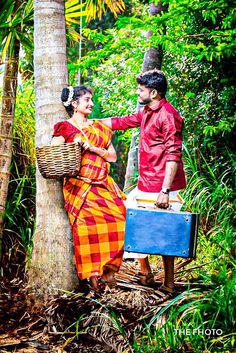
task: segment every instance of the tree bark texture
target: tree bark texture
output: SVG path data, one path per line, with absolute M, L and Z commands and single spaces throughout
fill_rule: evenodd
M 139 134 L 135 129 L 132 133 L 132 137 L 130 147 L 128 154 L 128 159 L 126 172 L 125 179 L 125 183 L 124 190 L 127 191 L 131 189 L 135 186 L 134 181 L 134 176 L 138 174 L 138 154 Z M 145 52 L 142 68 L 142 72 L 154 69 L 161 69 L 162 60 L 163 56 L 163 52 L 161 46 L 159 46 L 156 48 L 151 47 Z M 156 6 L 154 2 L 150 3 L 149 14 L 151 16 L 155 16 L 168 9 L 168 5 L 164 5 L 160 1 Z M 152 34 L 151 30 L 147 34 L 147 40 Z
M 73 245 L 71 232 L 64 206 L 62 191 L 62 183 L 58 181 L 43 179 L 37 168 L 36 177 L 36 183 L 37 187 L 36 198 L 36 228 L 34 236 L 34 248 L 29 271 L 29 287 L 31 291 L 37 297 L 42 299 L 48 295 L 52 295 L 64 290 L 73 290 L 78 283 L 73 262 Z M 53 132 L 53 127 L 56 122 L 65 119 L 65 110 L 61 103 L 60 97 L 62 88 L 67 86 L 68 80 L 68 75 L 66 53 L 66 41 L 64 7 L 64 0 L 35 0 L 34 5 L 34 41 L 35 45 L 34 58 L 35 85 L 36 97 L 36 146 L 46 145 L 50 144 Z
M 12 54 L 10 58 L 8 49 L 8 53 L 5 64 L 5 70 L 3 80 L 2 108 L 1 112 L 0 123 L 0 259 L 2 255 L 2 242 L 4 226 L 4 216 L 7 199 L 8 188 L 10 176 L 10 169 L 12 157 L 13 126 L 14 120 L 15 107 L 17 86 L 17 81 L 19 58 L 20 42 L 15 38 Z
M 143 72 L 150 70 L 155 69 L 155 68 L 160 70 L 162 65 L 163 53 L 161 45 L 160 45 L 156 48 L 150 47 L 146 52 L 144 56 L 144 59 L 142 69 Z M 155 3 L 150 3 L 150 7 L 149 14 L 151 16 L 156 16 L 160 14 L 162 12 L 166 12 L 168 8 L 168 5 L 163 5 L 162 2 L 158 2 L 156 6 Z M 148 38 L 153 34 L 150 30 L 147 35 L 147 39 Z

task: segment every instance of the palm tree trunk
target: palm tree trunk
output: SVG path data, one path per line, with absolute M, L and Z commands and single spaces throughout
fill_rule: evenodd
M 163 56 L 163 51 L 161 45 L 159 45 L 159 46 L 155 48 L 151 47 L 147 50 L 144 56 L 144 59 L 142 69 L 143 72 L 154 69 L 155 68 L 160 70 L 161 68 Z M 156 16 L 162 12 L 166 12 L 168 8 L 168 5 L 163 5 L 162 2 L 158 2 L 157 6 L 153 3 L 150 3 L 149 15 L 152 16 Z M 148 38 L 152 35 L 152 31 L 149 31 L 147 35 L 147 39 Z
M 6 59 L 5 66 L 5 70 L 3 80 L 3 84 L 2 107 L 0 121 L 0 190 L 0 259 L 2 256 L 2 245 L 4 225 L 4 216 L 7 198 L 8 189 L 10 174 L 10 168 L 12 157 L 13 124 L 14 120 L 15 106 L 17 86 L 17 81 L 19 58 L 20 42 L 15 38 L 12 54 L 10 58 L 9 53 L 9 49 Z
M 37 169 L 36 178 L 37 191 L 36 196 L 36 230 L 34 236 L 34 246 L 32 259 L 29 271 L 29 287 L 36 297 L 41 298 L 51 294 L 55 294 L 61 290 L 73 290 L 77 283 L 77 279 L 73 263 L 73 246 L 69 223 L 63 205 L 62 187 L 61 182 L 52 180 L 47 180 L 42 177 Z M 64 0 L 35 0 L 34 7 L 34 41 L 35 45 L 34 58 L 35 85 L 36 97 L 36 144 L 37 146 L 50 144 L 54 124 L 60 120 L 64 119 L 65 112 L 60 100 L 61 89 L 67 85 L 68 81 L 68 75 L 66 53 L 66 41 L 64 7 Z
M 132 137 L 130 147 L 128 154 L 127 168 L 126 170 L 124 190 L 126 191 L 130 190 L 134 187 L 135 183 L 135 176 L 138 175 L 138 152 L 139 136 L 139 132 L 135 129 L 132 133 Z M 144 58 L 142 69 L 142 73 L 143 72 L 154 69 L 154 68 L 161 69 L 163 54 L 162 47 L 158 46 L 157 48 L 150 47 L 146 52 Z M 155 16 L 168 9 L 168 5 L 163 5 L 162 2 L 158 2 L 158 4 L 150 3 L 150 8 L 149 12 L 150 16 Z M 152 32 L 148 32 L 147 37 L 148 39 L 152 34 Z

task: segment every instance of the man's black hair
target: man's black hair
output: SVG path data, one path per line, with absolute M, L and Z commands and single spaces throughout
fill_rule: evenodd
M 146 72 L 139 74 L 136 78 L 137 83 L 141 85 L 143 85 L 147 88 L 154 89 L 160 94 L 161 98 L 164 98 L 166 94 L 167 88 L 167 81 L 165 76 L 163 72 L 159 70 L 155 69 L 155 70 L 146 71 Z

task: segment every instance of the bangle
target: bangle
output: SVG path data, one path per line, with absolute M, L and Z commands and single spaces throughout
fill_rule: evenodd
M 103 154 L 102 152 L 101 158 L 102 156 L 105 160 L 107 158 L 109 154 L 108 150 L 107 150 L 104 148 L 102 148 Z

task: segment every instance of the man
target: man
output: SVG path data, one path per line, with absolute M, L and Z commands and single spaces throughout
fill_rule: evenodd
M 185 188 L 186 184 L 182 160 L 182 134 L 183 120 L 174 107 L 166 100 L 165 96 L 167 89 L 167 81 L 163 72 L 156 69 L 139 74 L 136 79 L 138 84 L 137 92 L 139 103 L 144 108 L 131 115 L 121 117 L 115 117 L 102 120 L 105 124 L 114 130 L 123 130 L 140 126 L 139 161 L 139 175 L 137 188 L 136 199 L 141 193 L 141 199 L 146 195 L 156 195 L 156 207 L 167 209 L 169 207 L 170 193 L 175 192 L 175 198 L 178 190 Z M 174 291 L 174 257 L 167 256 L 163 256 L 164 274 L 164 282 L 161 290 L 171 293 Z M 147 279 L 147 285 L 149 279 L 153 279 L 149 263 L 147 258 L 140 260 L 141 268 L 141 272 L 143 275 L 143 280 Z

